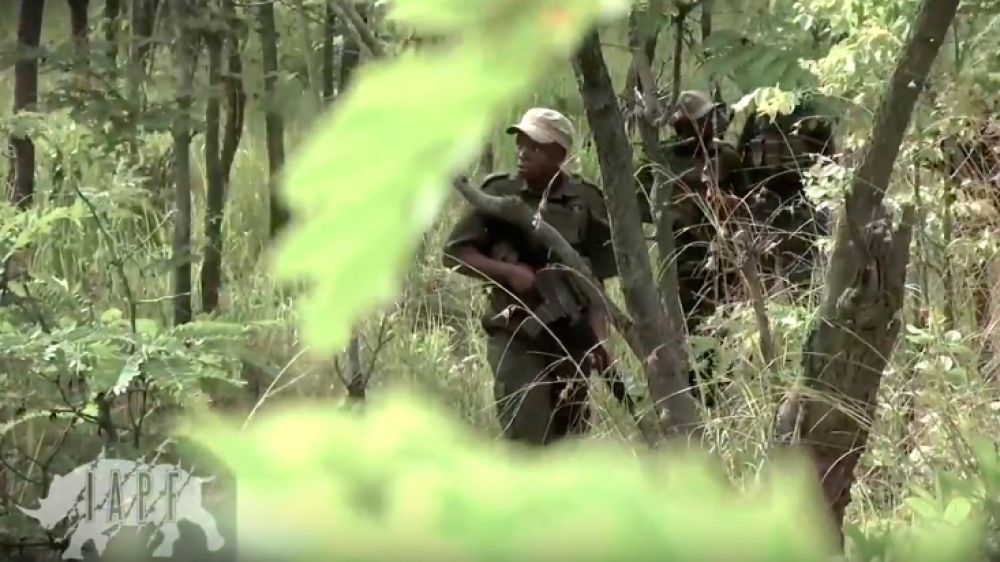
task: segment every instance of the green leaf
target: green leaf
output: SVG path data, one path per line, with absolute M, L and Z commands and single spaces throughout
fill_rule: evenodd
M 825 515 L 813 492 L 813 477 L 804 461 L 738 494 L 715 461 L 679 449 L 637 457 L 622 447 L 591 442 L 555 448 L 544 455 L 514 454 L 463 429 L 458 421 L 407 396 L 390 393 L 360 416 L 326 407 L 261 417 L 241 432 L 239 420 L 231 424 L 213 418 L 192 422 L 193 438 L 233 470 L 240 484 L 239 519 L 243 547 L 266 559 L 268 554 L 283 560 L 548 560 L 594 560 L 657 559 L 685 562 L 714 560 L 819 562 L 829 560 L 834 545 L 822 522 Z M 296 545 L 294 554 L 287 549 L 290 540 Z
M 160 331 L 159 323 L 155 319 L 143 318 L 138 318 L 136 321 L 136 328 L 138 333 L 149 336 L 156 336 Z
M 949 523 L 956 525 L 963 522 L 968 518 L 972 511 L 972 505 L 966 498 L 960 497 L 956 497 L 950 501 L 944 513 L 944 519 Z
M 118 321 L 123 318 L 123 314 L 121 310 L 112 307 L 106 310 L 102 313 L 100 317 L 100 321 L 105 324 L 110 324 Z
M 136 353 L 129 357 L 121 371 L 115 384 L 113 390 L 114 395 L 119 395 L 127 389 L 132 380 L 141 375 L 141 368 L 143 361 L 142 354 Z
M 361 313 L 389 299 L 398 289 L 399 277 L 422 233 L 432 224 L 445 200 L 452 176 L 474 160 L 488 131 L 504 113 L 508 104 L 521 96 L 556 63 L 561 63 L 594 21 L 610 13 L 621 13 L 629 4 L 623 0 L 490 0 L 471 9 L 467 2 L 454 0 L 407 0 L 395 6 L 414 21 L 433 22 L 432 8 L 465 11 L 474 15 L 441 17 L 474 18 L 466 39 L 445 53 L 402 55 L 390 62 L 376 62 L 359 71 L 357 82 L 334 111 L 324 116 L 313 133 L 289 161 L 281 189 L 295 218 L 280 246 L 274 269 L 284 280 L 307 280 L 311 295 L 301 305 L 304 340 L 317 353 L 330 353 L 345 345 L 351 325 Z
M 928 499 L 921 497 L 911 497 L 906 498 L 905 502 L 914 512 L 922 517 L 931 519 L 936 517 L 939 512 L 938 506 Z

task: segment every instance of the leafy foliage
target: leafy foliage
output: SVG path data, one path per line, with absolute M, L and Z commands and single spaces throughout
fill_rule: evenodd
M 618 447 L 592 445 L 578 449 L 558 449 L 543 457 L 521 456 L 522 451 L 505 451 L 459 428 L 453 419 L 404 395 L 390 393 L 361 417 L 343 411 L 299 410 L 268 418 L 243 433 L 216 420 L 211 433 L 195 433 L 202 445 L 229 461 L 239 479 L 241 549 L 284 560 L 388 560 L 401 555 L 482 560 L 520 560 L 541 558 L 603 560 L 656 555 L 673 560 L 761 560 L 819 561 L 828 559 L 832 547 L 812 498 L 808 471 L 785 469 L 768 482 L 744 494 L 735 495 L 723 473 L 707 458 L 671 450 L 668 457 L 633 458 Z M 299 546 L 292 554 L 286 547 L 293 542 Z
M 240 548 L 281 560 L 385 560 L 402 555 L 452 557 L 477 560 L 521 560 L 541 557 L 596 560 L 659 556 L 674 560 L 772 560 L 829 561 L 832 548 L 806 465 L 788 462 L 744 492 L 736 492 L 713 459 L 677 449 L 635 458 L 617 446 L 593 444 L 553 449 L 543 456 L 499 448 L 459 427 L 454 419 L 411 395 L 388 393 L 362 417 L 346 411 L 302 409 L 277 413 L 243 431 L 221 420 L 198 421 L 213 430 L 190 433 L 207 449 L 225 459 L 239 476 L 239 532 L 245 541 Z M 969 501 L 959 498 L 931 504 L 911 529 L 879 538 L 860 535 L 854 545 L 860 560 L 967 560 L 975 557 L 978 523 Z
M 490 127 L 510 102 L 522 95 L 561 57 L 566 55 L 593 20 L 623 11 L 626 1 L 548 1 L 489 0 L 468 11 L 464 2 L 411 0 L 392 3 L 391 18 L 422 30 L 445 31 L 459 35 L 459 42 L 446 52 L 431 54 L 404 54 L 390 62 L 370 64 L 360 71 L 357 84 L 344 97 L 336 110 L 327 114 L 289 164 L 283 190 L 298 219 L 277 257 L 277 271 L 284 279 L 308 279 L 312 295 L 302 308 L 305 339 L 320 353 L 334 350 L 344 345 L 352 322 L 363 312 L 394 294 L 406 258 L 439 211 L 452 176 L 474 159 Z M 375 167 L 369 159 L 382 154 L 392 161 Z M 407 95 L 398 95 L 403 84 Z
M 65 3 L 48 3 L 43 41 L 61 40 L 61 48 L 44 47 L 39 112 L 0 116 L 0 134 L 29 133 L 37 147 L 37 210 L 0 209 L 0 254 L 14 259 L 14 301 L 0 309 L 0 435 L 4 461 L 30 476 L 38 468 L 27 454 L 54 449 L 63 426 L 97 419 L 96 392 L 149 385 L 158 414 L 170 399 L 194 410 L 205 397 L 204 378 L 232 385 L 247 347 L 293 372 L 275 390 L 310 395 L 300 378 L 324 390 L 341 387 L 323 363 L 299 365 L 297 319 L 258 264 L 257 253 L 265 245 L 267 174 L 254 101 L 248 107 L 248 137 L 237 158 L 226 218 L 227 301 L 220 317 L 172 329 L 166 321 L 170 180 L 169 126 L 177 112 L 168 24 L 156 35 L 141 105 L 127 98 L 119 66 L 104 60 L 103 23 L 92 17 L 91 78 L 81 80 L 63 22 L 53 17 Z M 412 402 L 389 400 L 364 417 L 314 410 L 267 418 L 244 433 L 217 421 L 199 428 L 239 473 L 247 550 L 285 558 L 292 543 L 304 559 L 412 557 L 416 552 L 481 558 L 617 558 L 649 551 L 670 559 L 821 559 L 806 542 L 817 537 L 811 507 L 798 477 L 778 478 L 743 495 L 725 487 L 720 468 L 698 457 L 636 458 L 632 450 L 586 446 L 537 458 L 511 457 Z M 448 176 L 464 168 L 511 101 L 526 98 L 580 116 L 571 72 L 558 72 L 583 14 L 621 13 L 621 2 L 400 0 L 377 3 L 371 23 L 390 54 L 399 50 L 400 29 L 434 37 L 432 49 L 367 66 L 358 85 L 317 124 L 286 179 L 286 192 L 301 220 L 278 262 L 287 279 L 311 281 L 312 299 L 304 305 L 308 340 L 330 350 L 359 315 L 390 294 L 407 256 L 439 211 Z M 994 444 L 964 437 L 971 430 L 994 434 L 997 400 L 981 333 L 963 317 L 947 319 L 942 302 L 967 303 L 962 291 L 943 295 L 948 274 L 960 288 L 975 282 L 969 272 L 996 256 L 995 225 L 970 231 L 967 220 L 996 216 L 990 203 L 950 195 L 944 175 L 917 167 L 942 156 L 937 140 L 952 133 L 967 139 L 995 104 L 1000 43 L 997 2 L 965 0 L 957 32 L 943 51 L 912 135 L 904 145 L 893 199 L 918 203 L 925 221 L 915 243 L 914 285 L 903 342 L 883 386 L 873 439 L 855 490 L 847 541 L 850 560 L 968 560 L 996 552 L 998 483 Z M 683 67 L 722 78 L 738 107 L 773 114 L 819 92 L 838 102 L 839 145 L 854 149 L 870 128 L 871 111 L 908 28 L 916 1 L 716 0 L 707 63 Z M 490 426 L 491 390 L 473 325 L 479 302 L 437 267 L 435 228 L 407 285 L 407 298 L 390 317 L 397 337 L 376 367 L 364 348 L 374 385 L 402 379 L 430 387 L 437 399 L 479 427 Z M 729 337 L 691 337 L 694 352 L 718 347 L 717 373 L 731 367 L 740 395 L 715 412 L 709 446 L 733 476 L 755 482 L 768 451 L 769 409 L 800 369 L 801 345 L 812 312 L 806 304 L 775 299 L 767 305 L 782 357 L 777 364 L 759 366 L 756 324 L 748 307 L 719 311 Z M 296 76 L 315 61 L 325 0 L 276 3 L 280 41 L 278 99 L 292 141 L 317 120 Z M 836 208 L 854 163 L 847 159 L 813 169 L 810 194 Z M 252 11 L 241 12 L 245 81 L 252 101 L 261 89 Z M 672 3 L 650 0 L 643 26 L 650 31 L 669 21 Z M 613 25 L 603 34 L 613 75 L 627 59 Z M 197 132 L 207 90 L 202 56 L 191 114 Z M 135 330 L 117 266 L 123 264 L 139 304 Z M 631 425 L 601 411 L 599 436 Z M 200 204 L 198 135 L 192 148 L 195 209 Z M 15 11 L 0 1 L 0 29 L 12 37 Z M 461 311 L 453 316 L 423 301 L 439 301 L 443 290 Z M 597 163 L 591 148 L 579 154 L 590 171 Z M 897 442 L 898 430 L 915 443 L 912 453 Z M 280 329 L 257 332 L 261 316 Z M 126 39 L 129 17 L 115 25 Z M 72 466 L 76 451 L 59 456 Z M 70 72 L 55 82 L 53 68 Z

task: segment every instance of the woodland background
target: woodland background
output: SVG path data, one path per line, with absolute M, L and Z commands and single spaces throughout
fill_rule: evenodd
M 45 479 L 89 459 L 104 445 L 127 455 L 152 450 L 164 439 L 174 414 L 200 408 L 253 417 L 298 399 L 331 399 L 352 407 L 398 385 L 417 389 L 473 430 L 496 438 L 491 381 L 478 324 L 485 303 L 480 286 L 442 269 L 440 245 L 464 204 L 457 190 L 416 245 L 395 300 L 356 321 L 349 344 L 328 353 L 309 353 L 295 299 L 303 287 L 277 280 L 270 270 L 274 241 L 287 226 L 288 212 L 277 195 L 285 163 L 314 131 L 319 115 L 333 111 L 367 64 L 410 50 L 434 49 L 448 38 L 417 34 L 388 20 L 385 6 L 367 2 L 189 0 L 21 1 L 0 2 L 0 131 L 13 142 L 0 161 L 0 182 L 7 195 L 0 222 L 5 298 L 0 320 L 0 547 L 21 554 L 54 546 L 12 509 L 43 493 Z M 992 525 L 1000 476 L 994 465 L 1000 393 L 997 383 L 1000 307 L 997 264 L 1000 188 L 1000 5 L 986 0 L 963 0 L 940 48 L 894 161 L 885 203 L 892 214 L 912 204 L 915 222 L 900 311 L 903 321 L 879 384 L 872 419 L 863 412 L 846 416 L 868 431 L 844 523 L 850 558 L 869 561 L 888 552 L 892 530 L 905 523 L 941 517 L 955 524 L 976 516 Z M 600 26 L 600 48 L 621 107 L 631 107 L 630 76 L 637 36 L 648 41 L 663 104 L 680 89 L 714 90 L 738 111 L 727 136 L 734 141 L 749 112 L 787 111 L 804 95 L 818 96 L 836 118 L 837 145 L 845 154 L 809 170 L 811 198 L 840 213 L 894 70 L 924 3 L 913 0 L 704 0 L 693 3 L 635 2 L 632 18 L 621 17 Z M 718 407 L 698 410 L 703 442 L 735 482 L 755 480 L 772 452 L 775 416 L 790 393 L 808 394 L 802 352 L 830 290 L 827 271 L 839 263 L 828 256 L 817 271 L 811 292 L 798 300 L 771 294 L 765 300 L 774 356 L 764 360 L 754 302 L 739 302 L 718 311 L 715 323 L 729 329 L 724 340 L 697 333 L 683 337 L 688 361 L 714 345 L 723 361 L 716 375 L 731 382 Z M 601 136 L 570 60 L 552 66 L 531 93 L 508 103 L 468 174 L 473 181 L 514 165 L 513 143 L 501 131 L 529 106 L 551 106 L 572 117 L 584 143 L 577 156 L 583 174 L 607 184 L 598 151 Z M 633 419 L 597 384 L 599 419 L 591 438 L 641 450 L 647 446 Z M 375 169 L 389 164 L 411 137 L 413 123 L 381 130 L 383 146 L 354 156 Z M 656 394 L 652 380 L 619 334 L 612 345 L 638 395 Z M 15 65 L 27 75 L 37 54 L 37 101 L 19 99 Z M 18 141 L 32 144 L 31 174 L 15 173 Z M 643 149 L 638 125 L 628 128 L 635 163 Z M 955 170 L 956 141 L 976 152 Z M 371 240 L 364 250 L 377 257 L 392 240 Z M 617 280 L 609 294 L 635 314 Z M 32 24 L 38 24 L 40 51 L 31 49 Z M 450 111 L 441 104 L 426 109 L 429 116 Z M 367 225 L 359 218 L 348 231 L 362 233 Z M 392 95 L 406 97 L 410 85 L 401 83 Z M 532 47 L 521 46 L 528 66 Z

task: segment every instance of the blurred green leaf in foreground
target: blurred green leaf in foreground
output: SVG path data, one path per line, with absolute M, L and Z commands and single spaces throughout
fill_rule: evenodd
M 702 457 L 676 451 L 640 458 L 617 446 L 592 443 L 553 449 L 543 455 L 519 455 L 462 430 L 454 420 L 413 397 L 392 393 L 362 416 L 327 408 L 289 411 L 262 419 L 243 433 L 218 421 L 197 440 L 231 464 L 238 478 L 239 548 L 259 559 L 290 560 L 623 560 L 627 558 L 681 561 L 830 561 L 830 535 L 824 532 L 808 471 L 784 468 L 746 495 L 736 494 L 718 466 Z
M 834 550 L 811 472 L 785 465 L 743 494 L 731 489 L 723 471 L 704 458 L 676 450 L 639 458 L 623 448 L 586 442 L 573 451 L 564 447 L 525 457 L 461 431 L 454 421 L 410 398 L 392 394 L 360 416 L 331 408 L 287 411 L 259 419 L 244 431 L 218 420 L 202 421 L 192 436 L 231 466 L 237 477 L 239 545 L 242 559 L 275 560 L 622 560 L 629 558 L 681 561 L 832 561 Z M 277 254 L 276 270 L 283 279 L 305 281 L 311 293 L 301 308 L 305 340 L 319 354 L 341 349 L 356 318 L 395 293 L 408 256 L 440 210 L 452 177 L 479 154 L 483 138 L 510 104 L 521 98 L 554 65 L 563 63 L 587 28 L 607 17 L 625 15 L 627 0 L 394 0 L 390 16 L 400 24 L 449 38 L 449 45 L 372 63 L 359 72 L 357 82 L 290 160 L 282 186 L 294 218 Z M 966 526 L 951 526 L 920 534 L 899 549 L 905 560 L 969 560 Z M 964 520 L 967 510 L 959 502 L 944 519 Z
M 423 233 L 438 214 L 454 175 L 480 153 L 482 140 L 508 105 L 525 95 L 554 64 L 565 64 L 565 59 L 588 28 L 606 17 L 624 14 L 628 0 L 481 0 L 474 2 L 447 0 L 394 0 L 389 16 L 402 25 L 451 36 L 455 41 L 448 49 L 398 55 L 390 60 L 372 62 L 359 71 L 358 80 L 334 109 L 320 120 L 313 134 L 289 161 L 282 189 L 295 219 L 277 254 L 276 271 L 285 280 L 306 280 L 312 293 L 301 308 L 305 340 L 320 354 L 343 348 L 353 321 L 364 312 L 395 294 L 402 269 Z

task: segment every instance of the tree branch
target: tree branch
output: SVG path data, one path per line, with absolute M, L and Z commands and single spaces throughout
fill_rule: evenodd
M 652 38 L 643 36 L 637 19 L 633 19 L 630 28 L 630 43 L 633 55 L 631 67 L 636 71 L 645 104 L 653 104 L 653 108 L 648 105 L 637 123 L 645 155 L 652 164 L 653 185 L 651 194 L 653 211 L 652 217 L 656 225 L 655 237 L 660 259 L 660 269 L 657 273 L 659 296 L 671 322 L 678 327 L 684 325 L 683 310 L 677 297 L 680 292 L 676 264 L 673 257 L 677 248 L 673 232 L 672 199 L 673 183 L 665 180 L 672 175 L 667 157 L 660 144 L 659 129 L 670 113 L 664 111 L 658 99 L 658 86 L 646 50 L 642 47 L 654 41 L 659 31 L 654 32 Z M 683 338 L 683 334 L 679 332 L 678 337 Z
M 855 479 L 854 471 L 866 447 L 882 375 L 896 342 L 901 323 L 898 314 L 904 302 L 906 272 L 915 213 L 912 206 L 905 206 L 900 226 L 894 229 L 882 201 L 918 96 L 958 8 L 959 0 L 924 0 L 877 114 L 872 134 L 846 199 L 826 283 L 827 294 L 803 352 L 804 382 L 810 393 L 787 398 L 780 417 L 795 422 L 776 425 L 776 430 L 800 434 L 802 443 L 813 460 L 830 512 L 831 522 L 843 543 L 841 529 Z
M 652 270 L 643 232 L 634 179 L 631 145 L 626 135 L 623 119 L 617 104 L 613 87 L 601 47 L 599 35 L 595 29 L 586 37 L 573 60 L 574 69 L 599 158 L 610 218 L 613 243 L 628 310 L 635 320 L 651 397 L 667 433 L 691 434 L 698 433 L 699 421 L 693 398 L 688 390 L 686 350 L 683 345 L 681 327 L 671 322 L 659 300 L 653 281 Z
M 330 0 L 330 6 L 343 21 L 349 22 L 349 25 L 345 26 L 352 35 L 360 47 L 365 50 L 367 55 L 377 57 L 383 57 L 385 54 L 385 50 L 381 43 L 377 38 L 374 33 L 355 8 L 355 7 L 346 0 Z

